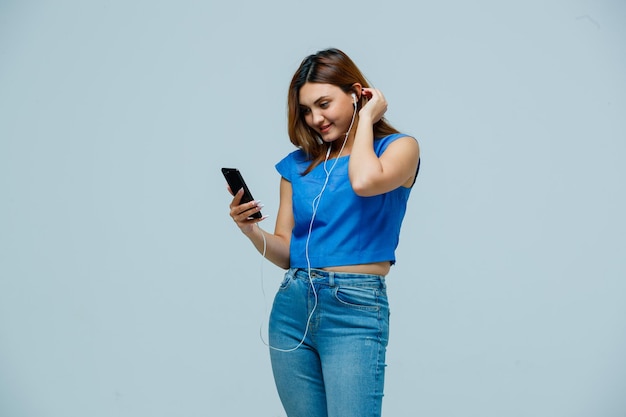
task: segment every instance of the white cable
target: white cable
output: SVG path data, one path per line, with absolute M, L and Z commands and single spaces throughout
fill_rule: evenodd
M 311 321 L 318 304 L 318 296 L 313 283 L 311 275 L 311 266 L 308 249 L 314 221 L 321 198 L 329 180 L 330 175 L 338 162 L 347 142 L 347 139 L 352 128 L 356 115 L 357 107 L 355 106 L 351 122 L 345 136 L 343 143 L 337 156 L 330 169 L 331 170 L 327 170 L 326 165 L 332 149 L 332 144 L 329 144 L 323 166 L 326 176 L 324 183 L 320 192 L 313 200 L 312 205 L 312 214 L 305 246 L 305 255 L 307 263 L 307 269 L 309 281 L 314 297 L 315 302 L 307 320 L 305 331 L 301 340 L 295 347 L 288 349 L 283 349 L 272 346 L 263 339 L 262 330 L 262 323 L 260 330 L 260 337 L 263 343 L 271 349 L 283 352 L 292 352 L 298 349 L 304 342 L 308 333 Z M 263 264 L 266 253 L 267 245 L 265 235 L 257 222 L 257 226 L 261 232 L 263 240 L 263 258 L 261 266 L 261 283 L 264 301 L 266 299 L 263 283 L 264 279 L 263 274 Z M 265 301 L 265 315 L 267 315 L 267 304 Z

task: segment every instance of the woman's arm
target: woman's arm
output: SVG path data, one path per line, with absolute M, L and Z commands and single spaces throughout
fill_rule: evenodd
M 411 186 L 416 173 L 419 156 L 419 145 L 415 139 L 407 136 L 398 139 L 389 145 L 380 157 L 376 155 L 373 145 L 373 125 L 382 118 L 387 108 L 387 103 L 382 93 L 378 90 L 367 88 L 363 93 L 370 99 L 359 113 L 359 119 L 349 162 L 349 176 L 352 187 L 358 196 L 371 196 L 385 193 L 402 186 Z
M 230 215 L 240 229 L 251 241 L 257 250 L 263 255 L 265 245 L 265 257 L 279 267 L 285 269 L 289 268 L 289 250 L 291 233 L 294 225 L 294 221 L 292 207 L 292 192 L 291 183 L 281 177 L 280 190 L 280 203 L 276 221 L 274 234 L 271 234 L 261 229 L 258 223 L 266 218 L 254 219 L 248 218 L 252 213 L 260 211 L 262 207 L 255 201 L 243 204 L 239 204 L 243 193 L 241 191 L 235 194 L 230 206 Z

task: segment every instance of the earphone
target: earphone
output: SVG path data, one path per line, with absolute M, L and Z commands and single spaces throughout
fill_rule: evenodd
M 312 280 L 311 271 L 311 267 L 309 255 L 309 243 L 312 232 L 314 222 L 320 201 L 328 183 L 331 173 L 334 169 L 345 147 L 350 132 L 353 126 L 357 112 L 357 97 L 355 93 L 352 94 L 354 109 L 351 121 L 348 130 L 345 135 L 343 143 L 329 171 L 326 167 L 332 148 L 332 144 L 328 143 L 328 148 L 323 165 L 326 176 L 320 192 L 312 201 L 312 214 L 309 226 L 308 233 L 305 245 L 305 255 L 307 263 L 307 269 L 309 282 L 315 301 L 312 309 L 308 316 L 304 333 L 301 340 L 295 347 L 286 349 L 272 346 L 263 339 L 262 330 L 262 325 L 260 331 L 260 336 L 263 343 L 272 350 L 283 352 L 292 352 L 298 349 L 305 342 L 310 326 L 311 321 L 318 304 L 318 295 Z M 262 256 L 265 258 L 267 246 L 265 235 L 257 223 L 263 239 L 263 247 Z

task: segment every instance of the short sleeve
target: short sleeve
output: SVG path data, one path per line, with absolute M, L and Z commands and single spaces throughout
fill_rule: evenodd
M 289 154 L 275 165 L 276 169 L 282 177 L 291 182 L 293 181 L 294 175 L 299 175 L 299 168 L 306 159 L 303 152 L 300 149 Z

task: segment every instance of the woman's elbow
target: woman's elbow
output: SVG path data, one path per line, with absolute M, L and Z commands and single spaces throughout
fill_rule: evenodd
M 362 197 L 369 197 L 378 194 L 374 186 L 371 182 L 364 180 L 352 180 L 351 183 L 352 188 L 356 195 Z

